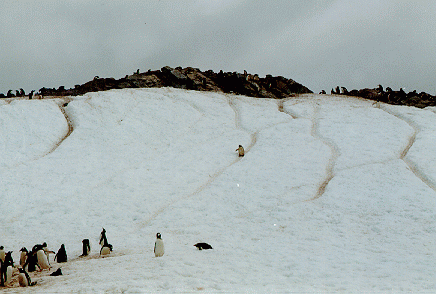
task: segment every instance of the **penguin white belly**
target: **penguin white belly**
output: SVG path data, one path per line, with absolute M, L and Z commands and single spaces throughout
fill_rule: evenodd
M 155 257 L 160 257 L 164 255 L 164 244 L 162 240 L 161 239 L 157 239 L 155 243 L 155 247 L 154 251 L 155 253 Z
M 20 264 L 22 268 L 26 262 L 27 258 L 27 256 L 26 252 L 21 252 L 20 259 Z
M 110 254 L 111 251 L 110 248 L 105 246 L 104 248 L 103 246 L 100 252 L 101 255 L 106 255 Z
M 24 273 L 20 273 L 18 276 L 19 285 L 22 287 L 30 286 L 28 284 L 28 281 Z
M 5 251 L 4 250 L 0 250 L 0 258 L 4 263 L 5 259 Z
M 13 270 L 12 266 L 8 266 L 6 272 L 6 283 L 10 283 L 12 279 L 12 270 Z
M 45 250 L 40 250 L 38 251 L 37 252 L 37 256 L 38 264 L 41 269 L 49 269 L 50 267 L 48 262 L 47 257 L 44 251 Z

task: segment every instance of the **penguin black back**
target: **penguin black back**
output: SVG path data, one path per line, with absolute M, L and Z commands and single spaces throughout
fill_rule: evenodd
M 101 234 L 100 235 L 100 239 L 99 243 L 102 247 L 103 245 L 108 243 L 106 235 L 106 231 L 103 227 Z
M 89 255 L 89 254 L 91 250 L 90 246 L 89 239 L 84 239 L 82 240 L 83 246 L 83 250 L 82 255 L 79 256 L 85 256 Z
M 206 249 L 205 250 L 209 249 L 213 249 L 212 246 L 206 243 L 200 242 L 202 243 L 198 243 L 193 246 L 197 247 L 200 250 Z
M 55 256 L 55 260 L 59 263 L 67 262 L 67 255 L 64 244 L 63 243 Z
M 58 276 L 63 275 L 61 269 L 62 268 L 58 268 L 55 272 L 51 273 L 50 276 Z

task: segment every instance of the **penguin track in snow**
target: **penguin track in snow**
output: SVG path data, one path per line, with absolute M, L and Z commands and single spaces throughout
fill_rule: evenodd
M 406 164 L 415 176 L 420 179 L 423 183 L 436 192 L 436 183 L 432 180 L 423 172 L 419 168 L 419 167 L 406 157 L 409 151 L 415 142 L 417 134 L 420 132 L 420 129 L 415 122 L 408 118 L 400 114 L 393 111 L 387 107 L 383 104 L 381 104 L 380 109 L 393 116 L 405 122 L 414 130 L 412 135 L 409 137 L 407 145 L 405 147 L 399 155 L 399 159 L 406 163 Z
M 319 198 L 324 194 L 327 187 L 329 183 L 334 177 L 334 169 L 336 161 L 340 154 L 338 146 L 332 141 L 322 136 L 319 132 L 319 114 L 321 106 L 316 102 L 314 110 L 314 114 L 312 118 L 312 123 L 311 132 L 311 136 L 319 140 L 329 147 L 331 151 L 331 156 L 328 163 L 326 167 L 326 175 L 324 180 L 319 184 L 316 195 L 312 198 L 305 201 L 310 201 L 315 200 Z

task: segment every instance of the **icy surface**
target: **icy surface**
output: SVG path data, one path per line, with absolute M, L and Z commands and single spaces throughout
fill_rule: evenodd
M 397 292 L 435 292 L 436 190 L 436 114 L 433 108 L 420 109 L 387 105 L 376 107 L 372 102 L 348 97 L 309 95 L 281 100 L 264 99 L 163 88 L 159 89 L 127 89 L 93 93 L 83 96 L 64 99 L 0 102 L 1 156 L 0 160 L 1 206 L 1 243 L 18 264 L 20 247 L 46 242 L 54 252 L 64 243 L 70 261 L 58 265 L 51 256 L 52 269 L 30 274 L 37 285 L 31 288 L 7 288 L 3 292 L 36 293 L 78 292 L 82 293 L 209 292 Z M 102 227 L 106 228 L 108 240 L 115 248 L 107 258 L 99 258 L 98 237 Z M 165 256 L 154 258 L 153 249 L 156 232 L 161 232 L 165 245 Z M 81 258 L 81 240 L 90 238 L 92 251 L 89 257 Z M 208 242 L 215 249 L 199 251 L 193 245 L 199 242 Z M 63 276 L 50 278 L 49 273 L 62 266 Z M 241 143 L 247 154 L 240 159 L 235 150 Z

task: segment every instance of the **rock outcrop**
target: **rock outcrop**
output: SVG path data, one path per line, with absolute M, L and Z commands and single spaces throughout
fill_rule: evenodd
M 222 72 L 216 73 L 211 70 L 203 72 L 199 69 L 190 67 L 184 68 L 179 67 L 173 68 L 167 66 L 159 70 L 140 73 L 139 71 L 120 79 L 108 78 L 100 78 L 97 76 L 92 80 L 82 85 L 77 85 L 73 88 L 67 89 L 60 87 L 57 89 L 43 88 L 38 91 L 44 96 L 59 96 L 82 95 L 88 92 L 104 91 L 112 89 L 133 88 L 170 87 L 202 91 L 212 91 L 245 95 L 254 97 L 277 98 L 281 98 L 288 97 L 294 94 L 307 93 L 313 93 L 308 88 L 290 79 L 287 79 L 281 76 L 275 77 L 268 75 L 264 78 L 259 78 L 258 75 L 252 75 L 245 72 L 243 74 L 235 72 Z
M 338 86 L 337 88 L 331 90 L 331 93 L 338 95 L 354 96 L 372 100 L 386 103 L 396 105 L 403 105 L 419 107 L 420 108 L 424 108 L 428 106 L 436 106 L 436 97 L 424 92 L 417 93 L 417 90 L 407 93 L 402 89 L 401 87 L 399 91 L 394 91 L 388 86 L 385 91 L 380 84 L 377 88 L 370 89 L 366 88 L 358 90 L 354 90 L 348 91 L 345 87 L 341 87 L 340 91 Z

